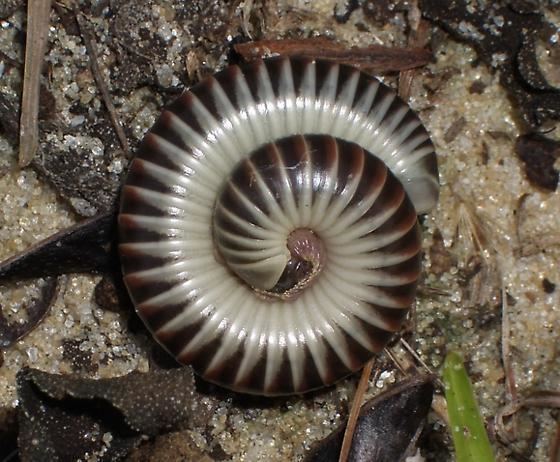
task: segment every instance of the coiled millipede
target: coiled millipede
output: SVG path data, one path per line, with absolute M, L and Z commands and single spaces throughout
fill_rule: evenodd
M 381 350 L 401 325 L 414 299 L 421 268 L 421 245 L 417 215 L 431 209 L 437 201 L 439 187 L 436 157 L 429 136 L 416 115 L 387 86 L 353 68 L 319 60 L 273 58 L 242 67 L 231 66 L 193 87 L 167 107 L 141 144 L 123 188 L 119 220 L 121 257 L 125 282 L 138 313 L 158 341 L 182 364 L 191 364 L 203 378 L 236 391 L 269 395 L 299 393 L 328 385 L 353 372 Z

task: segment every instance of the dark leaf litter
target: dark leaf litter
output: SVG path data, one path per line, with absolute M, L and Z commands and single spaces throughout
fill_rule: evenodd
M 420 6 L 423 15 L 449 32 L 453 37 L 471 44 L 476 50 L 481 61 L 490 67 L 499 71 L 501 83 L 514 103 L 523 121 L 530 127 L 534 128 L 539 126 L 548 119 L 560 119 L 560 90 L 548 84 L 538 64 L 536 54 L 536 44 L 541 34 L 551 33 L 554 29 L 546 20 L 541 12 L 539 3 L 523 1 L 512 1 L 488 2 L 485 8 L 480 6 L 478 2 L 469 2 L 465 0 L 444 1 L 438 0 L 422 0 Z
M 89 217 L 105 212 L 114 207 L 123 175 L 129 160 L 128 154 L 122 151 L 104 105 L 94 110 L 91 104 L 75 101 L 70 110 L 71 114 L 84 118 L 84 122 L 76 127 L 70 127 L 57 121 L 55 105 L 51 105 L 51 115 L 45 114 L 39 117 L 41 138 L 39 154 L 32 164 L 33 168 L 56 189 L 62 198 L 66 200 L 78 215 Z M 193 84 L 185 73 L 176 73 L 180 81 L 172 89 L 158 78 L 158 70 L 169 66 L 168 50 L 173 47 L 177 37 L 165 41 L 153 28 L 147 26 L 152 19 L 151 12 L 156 3 L 152 0 L 116 0 L 111 3 L 110 13 L 111 18 L 109 31 L 96 33 L 93 26 L 96 20 L 106 14 L 103 9 L 85 5 L 83 12 L 91 19 L 92 36 L 98 42 L 100 35 L 106 35 L 107 51 L 116 58 L 111 70 L 110 89 L 111 96 L 130 95 L 133 91 L 142 87 L 151 87 L 165 98 L 180 92 L 186 84 Z M 223 38 L 236 29 L 236 18 L 231 15 L 231 8 L 225 2 L 198 0 L 176 5 L 168 5 L 167 14 L 177 20 L 192 23 L 190 29 L 192 37 L 186 37 L 177 56 L 184 57 L 196 39 L 196 49 L 206 57 L 201 62 L 201 72 L 211 72 L 228 52 L 228 43 Z M 0 121 L 0 129 L 6 133 L 17 133 L 17 118 L 13 118 L 12 103 L 6 96 L 0 99 L 0 115 L 7 113 L 7 121 Z M 79 36 L 79 31 L 72 13 L 59 4 L 55 4 L 55 9 L 67 34 Z M 131 135 L 130 123 L 134 115 L 122 110 L 115 97 L 116 110 L 124 127 L 126 137 L 133 151 L 135 141 Z M 79 71 L 83 71 L 79 57 L 71 55 L 72 65 Z
M 348 462 L 364 462 L 368 461 L 383 462 L 397 462 L 405 460 L 414 446 L 431 406 L 434 387 L 430 378 L 425 376 L 418 376 L 398 383 L 386 392 L 382 393 L 363 405 L 354 434 Z M 339 457 L 345 426 L 342 426 L 326 438 L 315 444 L 305 462 L 337 462 Z
M 20 425 L 19 444 L 21 461 L 75 460 L 89 454 L 98 454 L 98 460 L 116 460 L 140 444 L 143 435 L 153 436 L 176 428 L 188 421 L 193 399 L 193 378 L 189 367 L 147 374 L 133 373 L 122 378 L 93 380 L 53 375 L 30 369 L 22 370 L 18 376 L 18 393 L 20 401 Z M 109 121 L 100 116 L 94 126 L 87 121 L 84 129 L 103 141 L 105 149 L 101 162 L 90 162 L 79 145 L 64 153 L 44 140 L 42 157 L 33 165 L 74 207 L 79 214 L 89 216 L 101 210 L 105 213 L 54 236 L 26 252 L 28 260 L 21 256 L 0 266 L 0 277 L 44 276 L 64 272 L 104 270 L 115 265 L 110 243 L 114 238 L 114 203 L 121 177 L 108 171 L 107 166 L 120 153 Z M 515 103 L 524 121 L 535 128 L 548 118 L 560 119 L 560 91 L 548 85 L 539 68 L 534 54 L 537 37 L 548 25 L 542 15 L 531 8 L 516 8 L 513 2 L 492 3 L 487 10 L 468 10 L 467 2 L 444 2 L 424 0 L 421 5 L 424 15 L 449 31 L 452 35 L 473 45 L 484 63 L 499 71 L 501 82 Z M 403 384 L 367 403 L 362 410 L 349 461 L 371 460 L 373 453 L 378 461 L 399 461 L 421 427 L 429 408 L 434 387 L 429 380 L 417 380 Z M 140 37 L 145 33 L 129 21 L 128 9 L 136 6 L 136 2 L 116 1 L 114 37 L 119 59 L 113 84 L 115 94 L 124 94 L 143 85 L 158 86 L 154 64 L 165 58 L 163 43 L 146 36 L 140 41 L 129 39 L 136 29 Z M 558 145 L 540 135 L 528 135 L 517 140 L 517 153 L 526 165 L 529 179 L 545 189 L 555 190 L 558 180 L 558 172 L 553 165 L 558 155 Z M 316 447 L 308 461 L 337 460 L 343 432 L 342 427 Z M 22 332 L 6 334 L 7 321 L 0 316 L 0 342 L 13 342 Z M 15 102 L 2 95 L 0 113 L 14 114 Z M 17 132 L 9 122 L 12 116 L 0 123 L 2 130 L 6 135 Z M 42 301 L 54 297 L 53 278 L 45 287 Z M 31 313 L 41 313 L 49 303 L 42 303 Z M 215 60 L 225 51 L 221 48 L 214 50 Z M 220 27 L 213 27 L 210 33 L 221 33 Z M 43 129 L 54 129 L 50 125 L 43 121 Z M 28 316 L 39 321 L 42 316 L 37 314 Z M 146 43 L 155 44 L 151 50 L 144 47 Z M 34 268 L 41 269 L 35 275 L 29 272 Z M 347 2 L 350 14 L 354 2 Z M 187 14 L 189 6 L 177 15 Z M 93 243 L 93 247 L 84 246 L 83 242 Z M 143 48 L 134 49 L 138 42 Z
M 18 373 L 17 382 L 18 396 L 20 401 L 19 414 L 20 432 L 18 438 L 19 454 L 22 462 L 83 460 L 88 456 L 96 455 L 98 461 L 112 461 L 123 457 L 133 448 L 139 445 L 144 437 L 153 437 L 164 431 L 187 428 L 190 420 L 189 416 L 196 413 L 197 402 L 191 368 L 180 368 L 146 374 L 135 372 L 119 378 L 94 380 L 51 374 L 32 369 L 24 369 Z
M 53 276 L 70 273 L 118 270 L 118 260 L 115 252 L 116 228 L 116 213 L 112 210 L 108 212 L 83 221 L 69 228 L 65 229 L 30 247 L 21 253 L 0 263 L 0 280 L 13 279 L 24 279 Z
M 557 187 L 559 178 L 559 172 L 555 167 L 555 163 L 560 156 L 560 142 L 548 138 L 541 134 L 536 133 L 532 133 L 518 137 L 516 141 L 515 148 L 516 153 L 523 163 L 527 177 L 533 185 L 548 191 L 555 191 Z
M 4 349 L 9 347 L 28 333 L 34 329 L 47 313 L 54 302 L 57 292 L 57 279 L 53 277 L 49 277 L 44 280 L 40 289 L 40 296 L 21 306 L 19 309 L 25 312 L 27 318 L 24 323 L 16 322 L 9 322 L 2 311 L 2 307 L 0 305 L 0 349 Z

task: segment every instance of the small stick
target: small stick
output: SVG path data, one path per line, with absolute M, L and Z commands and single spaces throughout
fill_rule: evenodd
M 44 59 L 48 37 L 51 5 L 51 0 L 28 0 L 27 21 L 28 20 L 23 83 L 23 91 L 20 121 L 20 135 L 19 166 L 23 168 L 29 165 L 36 153 L 39 145 L 38 117 L 41 69 Z
M 408 46 L 412 47 L 424 47 L 428 42 L 430 34 L 430 24 L 425 20 L 421 19 L 418 25 L 418 29 L 412 31 Z M 416 69 L 408 69 L 400 72 L 399 76 L 398 93 L 401 98 L 406 101 L 410 96 L 412 82 L 417 72 Z
M 318 58 L 350 65 L 373 74 L 388 72 L 395 72 L 422 66 L 428 63 L 433 58 L 430 51 L 420 48 L 406 48 L 388 47 L 380 45 L 373 45 L 361 48 L 355 47 L 349 47 L 324 38 L 323 37 L 304 39 L 266 40 L 236 44 L 233 48 L 247 61 L 273 56 L 294 56 L 313 59 Z
M 400 341 L 403 346 L 416 361 L 431 375 L 433 375 L 433 372 L 427 364 L 416 352 L 410 345 L 408 342 L 401 337 Z
M 557 426 L 555 435 L 551 444 L 550 457 L 550 462 L 560 462 L 560 419 L 557 423 Z
M 395 366 L 400 372 L 406 376 L 408 376 L 408 372 L 407 372 L 410 367 L 414 367 L 414 366 L 410 360 L 406 359 L 405 364 L 402 363 L 392 351 L 390 348 L 386 347 L 384 351 L 389 357 Z
M 517 401 L 517 390 L 514 373 L 512 368 L 510 359 L 511 357 L 511 353 L 509 345 L 510 328 L 509 321 L 509 314 L 507 298 L 507 292 L 503 286 L 501 291 L 502 301 L 502 335 L 501 344 L 502 346 L 501 350 L 504 367 L 507 389 L 509 401 Z
M 344 434 L 343 440 L 339 457 L 339 462 L 346 462 L 350 452 L 353 436 L 356 426 L 365 393 L 366 392 L 373 366 L 374 359 L 367 362 L 363 369 L 354 397 L 346 428 Z
M 24 65 L 19 60 L 12 58 L 0 49 L 0 60 L 5 61 L 10 65 L 18 69 L 22 67 Z
M 91 70 L 97 85 L 101 94 L 102 99 L 107 109 L 109 116 L 122 148 L 126 152 L 130 151 L 127 139 L 111 99 L 109 92 L 102 75 L 98 62 L 95 39 L 88 25 L 80 12 L 74 10 L 74 12 L 84 44 L 88 53 Z

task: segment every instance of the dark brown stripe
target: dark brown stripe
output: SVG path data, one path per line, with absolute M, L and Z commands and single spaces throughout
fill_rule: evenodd
M 132 215 L 121 213 L 118 218 L 119 228 L 121 239 L 121 243 L 156 242 L 162 241 L 171 237 L 167 229 L 162 229 L 161 231 L 149 230 L 137 224 L 137 223 Z M 123 249 L 122 255 L 135 255 L 134 251 L 126 251 Z
M 120 246 L 119 250 L 121 254 L 121 266 L 124 273 L 129 274 L 141 271 L 149 270 L 155 268 L 174 262 L 174 259 L 149 256 L 142 252 L 136 252 L 129 250 L 124 251 Z
M 261 60 L 257 60 L 256 62 L 250 63 L 248 69 L 244 69 L 245 79 L 253 99 L 256 104 L 260 103 L 265 101 L 259 96 L 259 90 L 262 90 L 258 76 L 261 69 L 263 69 L 266 75 L 267 68 Z
M 382 225 L 375 231 L 378 233 L 391 232 L 395 230 L 394 226 L 404 220 L 409 220 L 409 213 L 416 219 L 416 214 L 401 184 L 389 171 L 383 188 L 375 201 L 368 211 L 363 215 L 363 219 L 373 218 L 379 215 L 383 215 L 388 209 L 396 209 L 392 216 Z
M 310 390 L 319 388 L 325 385 L 320 375 L 312 355 L 307 345 L 305 345 L 301 352 L 305 357 L 304 364 L 302 370 L 303 373 L 301 389 L 304 390 Z
M 374 352 L 378 353 L 382 351 L 394 334 L 376 326 L 370 324 L 358 318 L 355 319 L 360 323 L 367 334 L 369 338 L 373 344 Z M 395 311 L 402 312 L 403 315 L 406 316 L 407 310 L 401 310 L 395 309 Z M 399 321 L 398 325 L 395 325 L 395 331 L 399 331 L 401 324 Z M 377 310 L 377 305 L 369 305 L 373 307 L 372 308 Z
M 344 65 L 339 65 L 339 76 L 337 84 L 336 96 L 336 100 L 338 101 L 350 80 L 356 76 L 360 72 L 358 70 L 352 67 Z M 350 103 L 354 104 L 357 93 L 355 93 L 354 98 Z
M 295 92 L 296 96 L 302 95 L 302 91 L 303 79 L 307 69 L 312 65 L 310 59 L 303 58 L 293 60 L 289 59 L 289 64 L 291 68 L 291 74 L 293 78 Z
M 273 394 L 286 394 L 294 392 L 294 386 L 292 372 L 289 358 L 286 348 L 283 351 L 281 364 L 275 377 L 267 391 L 268 393 Z
M 231 355 L 224 361 L 222 361 L 211 369 L 207 369 L 211 361 L 209 361 L 207 367 L 199 370 L 204 372 L 204 377 L 213 382 L 220 383 L 229 383 L 234 384 L 239 369 L 244 356 L 241 350 L 238 349 L 234 351 L 230 351 Z
M 230 178 L 224 190 L 220 195 L 220 202 L 227 208 L 238 215 L 249 220 L 250 214 L 230 186 L 233 185 L 248 199 L 254 204 L 267 216 L 269 211 L 266 202 L 260 192 L 255 180 L 255 176 L 262 173 L 255 169 L 253 165 L 247 158 L 238 164 Z M 256 156 L 260 155 L 261 150 L 256 150 Z M 255 222 L 251 217 L 250 221 Z M 275 168 L 269 166 L 268 169 Z
M 174 145 L 184 150 L 188 150 L 188 147 L 178 133 L 170 127 L 172 126 L 173 111 L 167 108 L 162 113 L 155 124 L 150 131 L 151 134 L 157 135 Z M 163 166 L 170 166 L 174 165 L 167 158 L 154 160 L 153 157 L 157 158 L 160 156 L 154 156 L 149 147 L 155 147 L 149 143 L 155 141 L 155 139 L 152 140 L 148 139 L 146 145 L 142 144 L 137 154 L 139 157 L 159 163 Z M 156 145 L 154 152 L 158 152 L 158 149 Z
M 212 76 L 206 78 L 198 85 L 191 91 L 196 95 L 200 102 L 210 113 L 218 122 L 222 121 L 223 119 L 222 115 L 219 113 L 214 96 L 214 89 L 219 86 L 219 82 Z
M 187 125 L 194 131 L 203 137 L 204 137 L 206 132 L 199 122 L 193 109 L 194 99 L 198 97 L 191 91 L 186 91 L 168 106 L 168 110 L 176 115 Z M 195 90 L 197 94 L 201 92 L 198 85 Z
M 229 67 L 218 73 L 214 75 L 216 82 L 221 86 L 225 93 L 228 97 L 233 106 L 238 112 L 242 109 L 239 100 L 237 99 L 236 80 L 243 78 L 243 73 L 238 66 L 229 66 Z
M 381 124 L 387 131 L 387 135 L 390 135 L 396 131 L 397 133 L 401 124 L 400 122 L 394 127 L 392 132 L 388 132 L 388 127 L 401 109 L 405 108 L 404 104 L 399 98 L 395 97 L 395 99 L 391 103 L 389 107 Z M 407 112 L 409 107 L 406 107 Z
M 397 305 L 403 309 L 408 310 L 414 301 L 416 293 L 417 282 L 415 280 L 414 282 L 393 287 L 382 287 L 377 285 L 373 286 L 379 291 L 386 295 L 388 297 L 395 301 Z
M 161 144 L 157 137 L 157 135 L 150 131 L 145 137 L 139 149 L 136 158 L 131 162 L 131 167 L 140 159 L 144 159 L 162 167 L 175 171 L 179 171 L 177 165 L 167 156 L 166 151 L 162 149 Z M 166 138 L 166 140 L 173 144 L 170 140 Z M 189 155 L 186 151 L 184 155 Z M 183 149 L 183 145 L 179 148 Z
M 337 179 L 336 177 L 337 185 L 333 194 L 334 198 L 343 194 L 344 190 L 349 187 L 350 180 L 358 176 L 362 176 L 366 173 L 364 171 L 367 159 L 364 155 L 363 150 L 353 143 L 348 143 L 341 140 L 337 140 L 339 161 L 338 166 Z
M 287 58 L 283 58 L 279 57 L 274 59 L 263 61 L 263 64 L 266 66 L 273 90 L 276 98 L 280 98 L 284 99 L 284 95 L 280 95 L 279 91 L 280 83 L 281 69 L 285 62 Z
M 221 334 L 222 331 L 216 331 L 212 340 L 197 349 L 186 363 L 190 364 L 198 371 L 202 373 L 208 368 L 216 354 L 222 345 L 223 341 Z M 183 362 L 183 357 L 181 357 L 181 362 Z M 208 380 L 212 380 L 209 376 Z
M 372 304 L 368 304 L 371 308 L 373 310 L 377 312 L 389 326 L 390 332 L 397 332 L 401 330 L 403 323 L 406 318 L 408 313 L 408 309 L 390 308 L 379 305 Z M 370 326 L 368 323 L 360 319 L 360 322 L 365 326 Z
M 310 138 L 311 152 L 310 152 L 313 165 L 312 169 L 313 173 L 312 183 L 313 193 L 313 200 L 315 201 L 319 193 L 325 189 L 331 175 L 331 170 L 333 175 L 338 175 L 334 167 L 339 159 L 337 142 L 334 138 L 321 136 L 314 136 Z
M 371 115 L 372 112 L 379 112 L 379 107 L 386 98 L 394 99 L 394 91 L 385 85 L 384 84 L 380 84 L 377 91 L 368 115 L 372 116 Z M 383 124 L 383 122 L 380 123 Z
M 185 300 L 185 302 L 180 304 L 153 305 L 149 304 L 144 304 L 137 307 L 137 310 L 140 316 L 153 332 L 157 332 L 161 328 L 169 322 L 181 314 L 186 308 L 190 302 L 189 300 Z
M 122 189 L 121 200 L 121 207 L 120 214 L 141 215 L 164 217 L 168 216 L 168 211 L 164 209 L 160 209 L 159 207 L 148 204 L 140 195 L 137 191 L 125 184 Z
M 415 255 L 420 253 L 421 247 L 421 233 L 418 225 L 411 227 L 409 231 L 397 240 L 382 248 L 383 252 L 388 254 L 395 253 L 403 255 Z
M 260 356 L 258 360 L 254 366 L 252 372 L 242 382 L 242 386 L 247 390 L 253 390 L 251 391 L 261 390 L 265 391 L 265 379 L 267 358 L 266 351 L 266 344 L 260 352 Z
M 132 186 L 136 186 L 162 193 L 173 195 L 177 197 L 183 197 L 177 194 L 173 191 L 172 185 L 163 182 L 153 177 L 151 173 L 151 169 L 149 165 L 147 165 L 145 161 L 137 157 L 131 164 L 127 181 L 127 185 Z
M 373 353 L 368 349 L 363 346 L 356 340 L 343 329 L 344 339 L 346 344 L 346 348 L 349 352 L 349 354 L 351 361 L 350 369 L 352 372 L 360 369 L 363 365 L 366 362 L 372 357 Z M 364 331 L 367 336 L 368 329 L 364 327 Z M 358 318 L 356 322 L 361 322 Z
M 316 69 L 317 93 L 320 93 L 325 83 L 327 78 L 330 74 L 331 70 L 338 66 L 340 70 L 340 66 L 331 62 L 330 62 L 319 60 L 315 62 Z M 340 82 L 340 78 L 337 79 L 337 85 Z M 338 95 L 338 90 L 335 94 Z
M 379 81 L 371 77 L 361 73 L 359 77 L 358 83 L 356 89 L 356 94 L 352 106 L 355 107 L 363 96 L 369 89 L 373 85 L 379 85 Z
M 152 281 L 154 280 L 146 280 L 144 277 L 133 274 L 129 274 L 123 277 L 136 306 L 156 296 L 173 288 L 178 283 L 183 281 L 180 278 L 174 277 L 164 280 Z
M 325 354 L 325 361 L 327 365 L 327 374 L 325 380 L 325 384 L 331 384 L 352 372 L 343 362 L 336 352 L 324 338 Z
M 198 354 L 200 348 L 196 348 L 189 354 L 181 354 L 181 352 L 195 335 L 202 329 L 206 321 L 206 318 L 202 318 L 188 325 L 184 326 L 178 330 L 171 331 L 161 331 L 157 333 L 156 337 L 161 344 L 173 355 L 176 357 L 177 361 L 183 364 L 190 364 Z
M 419 277 L 421 273 L 421 259 L 420 252 L 412 257 L 405 261 L 400 263 L 389 266 L 385 266 L 379 269 L 378 271 L 385 273 L 389 275 L 404 279 L 410 282 L 415 282 Z M 379 286 L 383 286 L 383 284 L 378 284 Z
M 384 222 L 375 232 L 377 236 L 381 237 L 385 235 L 391 235 L 397 232 L 407 233 L 417 225 L 417 217 L 414 209 L 403 192 L 404 205 L 397 209 L 395 213 Z M 414 230 L 418 240 L 418 244 L 420 247 L 420 234 L 418 230 Z
M 363 164 L 361 171 L 357 169 L 352 173 L 354 177 L 359 176 L 360 180 L 354 194 L 348 204 L 346 209 L 351 209 L 361 202 L 364 201 L 376 194 L 383 188 L 387 180 L 388 170 L 385 165 L 370 153 L 362 150 Z M 368 211 L 364 212 L 366 217 L 368 216 Z

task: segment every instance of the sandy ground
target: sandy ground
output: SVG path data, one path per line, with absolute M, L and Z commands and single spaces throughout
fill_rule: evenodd
M 560 200 L 558 192 L 543 192 L 530 185 L 514 152 L 514 140 L 520 133 L 512 107 L 496 75 L 477 63 L 476 53 L 469 47 L 444 38 L 435 51 L 435 60 L 415 76 L 410 101 L 431 133 L 439 158 L 442 197 L 436 209 L 424 218 L 425 277 L 416 308 L 415 350 L 437 372 L 448 349 L 458 350 L 465 356 L 484 417 L 492 417 L 507 401 L 501 346 L 505 339 L 510 348 L 512 371 L 521 397 L 536 389 L 558 390 L 560 379 L 560 289 Z M 71 275 L 62 278 L 56 302 L 43 322 L 27 336 L 4 351 L 0 374 L 0 424 L 8 421 L 18 403 L 15 388 L 15 373 L 25 365 L 56 373 L 75 373 L 62 345 L 73 339 L 96 367 L 80 374 L 93 377 L 111 377 L 149 368 L 148 358 L 149 342 L 142 334 L 132 334 L 127 327 L 127 313 L 102 311 L 91 298 L 99 276 Z M 300 460 L 310 444 L 329 433 L 347 412 L 357 379 L 351 378 L 327 391 L 305 399 L 294 397 L 280 405 L 242 406 L 231 396 L 207 397 L 212 413 L 205 427 L 187 431 L 197 449 L 212 451 L 215 459 L 241 461 L 273 461 Z M 31 169 L 18 169 L 16 144 L 8 137 L 0 138 L 0 258 L 6 258 L 79 219 L 75 209 L 96 212 L 94 200 L 81 207 L 60 199 L 54 189 Z M 71 135 L 62 128 L 48 130 L 49 141 L 63 150 L 76 143 L 93 156 L 108 152 L 102 140 L 90 132 L 79 133 L 83 120 L 69 109 L 78 100 L 92 109 L 82 117 L 91 119 L 104 109 L 87 68 L 86 52 L 78 36 L 68 34 L 58 13 L 53 13 L 47 56 L 49 71 L 45 82 L 54 98 L 59 126 L 72 125 Z M 114 97 L 118 113 L 129 127 L 128 136 L 136 143 L 156 117 L 162 104 L 161 89 L 178 87 L 186 65 L 186 49 L 197 42 L 190 21 L 171 14 L 174 2 L 152 1 L 143 12 L 147 27 L 167 45 L 166 64 L 155 66 L 158 86 L 142 86 Z M 359 8 L 344 25 L 331 19 L 335 1 L 317 2 L 282 2 L 277 5 L 285 20 L 263 24 L 269 37 L 279 37 L 294 29 L 295 13 L 305 34 L 321 32 L 353 46 L 375 43 L 404 45 L 404 17 L 383 26 L 372 25 Z M 529 460 L 548 461 L 549 442 L 556 429 L 555 414 L 547 408 L 523 411 L 519 418 L 526 433 L 535 425 L 536 441 Z M 0 306 L 9 320 L 24 319 L 21 306 L 37 291 L 25 283 L 0 284 Z M 22 63 L 22 46 L 16 39 L 23 27 L 24 12 L 19 10 L 0 23 L 0 51 Z M 109 17 L 101 15 L 91 22 L 99 39 L 99 57 L 109 83 L 115 55 L 109 43 Z M 22 70 L 0 57 L 0 91 L 17 96 Z M 383 360 L 381 374 L 368 392 L 370 396 L 401 377 L 392 364 Z M 114 152 L 108 164 L 119 174 L 127 158 Z M 238 25 L 250 10 L 251 1 L 236 10 Z M 442 424 L 432 415 L 429 429 L 442 435 Z M 514 447 L 495 443 L 500 458 L 504 458 Z M 225 56 L 218 54 L 215 60 L 204 63 L 209 67 L 223 66 Z M 560 139 L 560 126 L 548 136 Z M 432 460 L 446 460 L 440 451 Z M 476 81 L 481 91 L 471 91 Z

